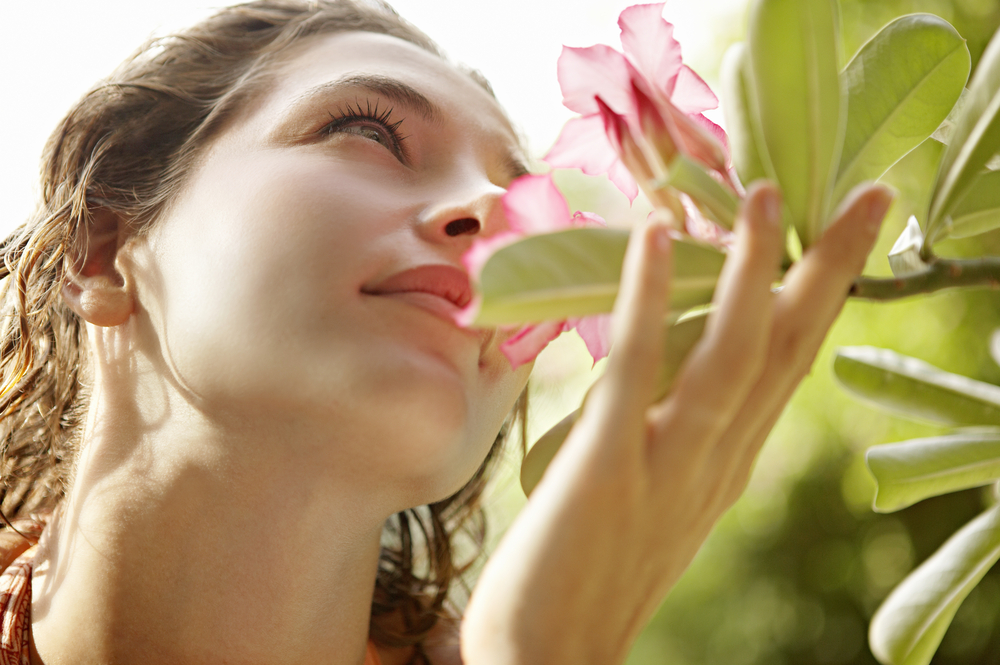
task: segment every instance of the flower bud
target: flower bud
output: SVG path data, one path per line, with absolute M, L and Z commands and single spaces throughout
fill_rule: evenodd
M 655 175 L 660 179 L 666 173 L 674 157 L 678 152 L 678 141 L 672 133 L 672 124 L 668 124 L 651 98 L 644 91 L 637 81 L 633 79 L 630 83 L 642 134 L 646 144 L 651 148 L 647 157 L 653 163 L 659 162 L 653 168 L 654 172 L 661 171 Z
M 683 231 L 685 215 L 683 207 L 677 196 L 665 188 L 658 188 L 655 183 L 664 179 L 665 171 L 663 163 L 657 158 L 655 162 L 655 171 L 646 155 L 656 152 L 650 145 L 644 150 L 631 130 L 625 118 L 613 111 L 599 96 L 595 97 L 608 139 L 624 164 L 653 205 L 668 216 L 669 222 L 676 228 Z
M 715 171 L 728 181 L 727 154 L 719 140 L 693 118 L 676 107 L 669 99 L 660 97 L 655 103 L 646 96 L 646 101 L 657 113 L 664 123 L 671 137 L 684 153 Z M 635 85 L 634 89 L 643 94 Z
M 642 182 L 658 178 L 656 174 L 637 143 L 624 117 L 614 112 L 600 97 L 596 95 L 595 99 L 609 140 L 625 166 L 642 186 Z

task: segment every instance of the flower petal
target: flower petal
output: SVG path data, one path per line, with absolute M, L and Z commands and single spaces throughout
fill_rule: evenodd
M 612 183 L 624 194 L 628 197 L 631 204 L 638 194 L 638 186 L 634 177 L 620 160 L 616 160 L 607 171 L 607 176 Z
M 718 98 L 703 79 L 685 64 L 678 71 L 670 97 L 673 104 L 686 113 L 693 114 L 717 108 L 719 104 Z
M 554 168 L 580 168 L 585 174 L 594 176 L 605 175 L 632 201 L 638 195 L 638 187 L 634 179 L 621 162 L 606 136 L 603 121 L 599 114 L 571 119 L 566 123 L 555 144 L 542 159 Z
M 592 212 L 578 211 L 573 214 L 572 221 L 572 225 L 575 227 L 606 227 L 607 225 L 606 221 L 599 215 Z
M 618 19 L 623 49 L 635 64 L 637 69 L 656 90 L 668 95 L 672 92 L 674 81 L 682 65 L 681 47 L 673 36 L 674 26 L 662 18 L 663 3 L 630 6 L 622 11 Z M 621 85 L 628 85 L 623 79 Z
M 566 201 L 553 182 L 551 174 L 522 176 L 513 181 L 502 198 L 502 204 L 511 230 L 516 233 L 527 234 L 543 233 L 572 227 L 571 217 Z
M 698 123 L 707 130 L 725 147 L 728 153 L 728 139 L 727 135 L 721 126 L 715 123 L 702 113 L 690 115 L 697 123 Z
M 724 143 L 720 142 L 719 136 L 725 137 L 724 131 L 702 115 L 687 115 L 670 102 L 661 98 L 661 112 L 666 122 L 675 125 L 671 130 L 671 136 L 676 136 L 683 153 L 699 161 L 706 166 L 725 176 L 730 158 Z
M 702 114 L 696 114 L 691 117 L 717 139 L 722 146 L 726 157 L 727 168 L 731 167 L 731 154 L 727 135 L 723 128 Z
M 500 345 L 500 349 L 508 359 L 514 369 L 528 362 L 532 362 L 543 349 L 566 329 L 566 321 L 550 321 L 524 327 L 513 336 Z
M 682 194 L 680 198 L 685 212 L 685 229 L 689 235 L 721 249 L 730 247 L 735 237 L 733 233 L 723 228 L 706 217 L 688 195 Z
M 678 141 L 671 133 L 671 128 L 676 126 L 672 123 L 667 123 L 659 107 L 646 91 L 643 82 L 632 80 L 631 85 L 636 106 L 638 125 L 641 132 L 648 144 L 655 152 L 659 159 L 654 156 L 650 158 L 656 165 L 656 170 L 662 171 L 666 164 L 671 163 L 678 151 Z
M 567 327 L 575 328 L 577 332 L 583 340 L 595 363 L 608 355 L 611 344 L 611 324 L 612 318 L 609 314 L 584 317 L 577 319 L 571 319 L 567 321 Z
M 600 44 L 585 48 L 564 47 L 557 63 L 557 74 L 563 97 L 563 103 L 566 107 L 583 115 L 595 114 L 599 111 L 593 97 L 601 96 L 608 105 L 619 113 L 631 113 L 632 105 L 628 84 L 632 76 L 637 75 L 636 70 L 623 54 L 609 46 Z
M 620 160 L 611 164 L 607 172 L 608 178 L 624 193 L 628 196 L 631 204 L 637 194 L 638 189 L 636 178 L 647 182 L 655 177 L 651 167 L 642 149 L 637 143 L 625 117 L 616 113 L 598 97 L 597 101 L 607 140 Z
M 554 145 L 542 159 L 554 168 L 578 168 L 588 175 L 600 175 L 605 173 L 618 158 L 607 138 L 601 117 L 597 114 L 570 119 L 564 126 Z

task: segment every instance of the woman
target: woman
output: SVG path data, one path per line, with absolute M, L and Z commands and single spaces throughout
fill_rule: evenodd
M 755 454 L 809 364 L 872 244 L 891 197 L 882 187 L 860 189 L 775 295 L 769 289 L 781 256 L 780 197 L 772 185 L 758 185 L 747 198 L 707 331 L 667 400 L 652 403 L 671 260 L 666 227 L 655 222 L 633 234 L 615 314 L 616 347 L 577 427 L 483 572 L 461 623 L 461 647 L 444 599 L 458 567 L 454 538 L 463 526 L 476 525 L 475 503 L 504 426 L 526 383 L 528 367 L 512 370 L 498 350 L 503 331 L 458 329 L 450 317 L 470 295 L 460 258 L 473 240 L 505 230 L 500 198 L 509 182 L 526 171 L 516 135 L 482 79 L 445 61 L 427 38 L 385 8 L 343 0 L 315 3 L 267 0 L 223 11 L 193 29 L 149 48 L 75 106 L 46 146 L 42 211 L 6 242 L 4 351 L 5 513 L 29 536 L 46 522 L 42 543 L 23 554 L 5 573 L 5 654 L 20 663 L 458 663 L 517 663 L 610 663 L 623 661 L 630 643 L 744 485 Z M 11 531 L 8 561 L 30 543 Z

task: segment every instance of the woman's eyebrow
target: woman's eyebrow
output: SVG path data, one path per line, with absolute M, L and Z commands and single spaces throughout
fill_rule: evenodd
M 433 123 L 440 117 L 440 109 L 424 95 L 413 87 L 401 81 L 387 76 L 371 74 L 349 74 L 339 79 L 314 86 L 296 97 L 292 104 L 292 108 L 307 104 L 315 99 L 342 93 L 347 90 L 363 89 L 408 107 L 420 115 L 425 121 Z M 523 159 L 512 152 L 504 156 L 504 169 L 511 180 L 530 173 Z
M 439 110 L 426 96 L 407 84 L 390 77 L 368 74 L 351 74 L 334 81 L 327 82 L 308 89 L 294 100 L 293 106 L 298 106 L 319 97 L 342 92 L 348 89 L 361 88 L 411 108 L 429 122 L 434 122 L 439 114 Z
M 508 153 L 505 157 L 504 162 L 504 167 L 510 177 L 511 181 L 519 177 L 531 174 L 530 170 L 523 160 L 518 156 L 512 153 Z

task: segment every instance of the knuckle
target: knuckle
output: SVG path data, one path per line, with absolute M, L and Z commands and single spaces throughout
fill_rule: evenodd
M 641 296 L 648 300 L 656 300 L 661 299 L 662 294 L 667 288 L 667 281 L 665 271 L 659 266 L 650 262 L 640 276 L 640 288 Z
M 803 375 L 807 372 L 817 352 L 807 335 L 799 327 L 793 327 L 776 332 L 773 344 L 773 351 L 776 355 L 776 362 L 784 367 L 800 369 Z
M 779 261 L 783 246 L 780 228 L 766 228 L 750 236 L 750 253 L 760 270 L 766 270 L 769 277 L 774 271 L 775 265 Z
M 766 337 L 762 334 L 744 332 L 741 334 L 733 335 L 721 340 L 716 344 L 712 354 L 715 365 L 730 376 L 732 380 L 739 383 L 755 380 L 762 372 L 766 364 L 765 341 Z
M 726 418 L 721 406 L 715 403 L 716 400 L 700 399 L 683 399 L 678 405 L 678 411 L 687 423 L 690 431 L 699 432 L 703 436 L 711 438 L 713 434 L 719 431 L 723 428 Z
M 631 334 L 623 335 L 621 339 L 617 341 L 619 352 L 618 358 L 622 373 L 627 378 L 637 373 L 645 374 L 649 364 L 655 364 L 658 356 L 658 348 L 651 334 L 641 334 L 644 332 L 632 330 Z
M 854 227 L 848 228 L 841 225 L 831 236 L 828 240 L 822 243 L 822 256 L 824 262 L 839 272 L 852 275 L 860 273 L 864 267 L 866 259 L 871 247 L 874 237 L 867 233 L 858 233 Z

